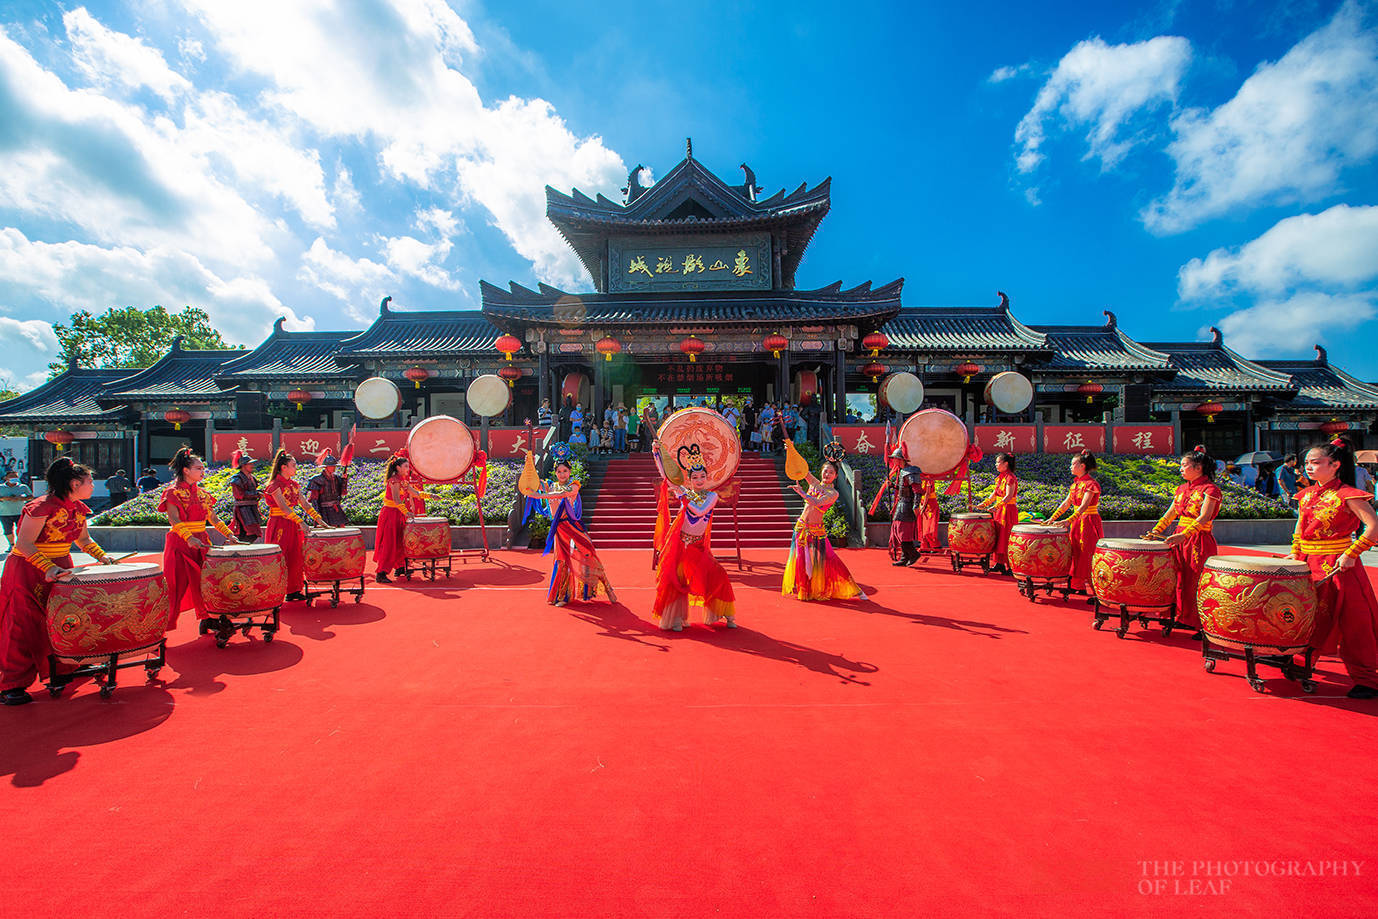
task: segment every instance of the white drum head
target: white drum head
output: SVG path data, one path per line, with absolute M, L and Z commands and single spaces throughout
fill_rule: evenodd
M 958 512 L 950 515 L 950 519 L 955 520 L 967 520 L 971 521 L 988 520 L 994 519 L 992 514 L 984 512 Z
M 1290 576 L 1309 575 L 1310 569 L 1305 561 L 1259 556 L 1225 556 L 1217 555 L 1206 560 L 1204 568 L 1215 570 L 1219 569 L 1252 572 L 1264 574 L 1281 574 Z
M 1012 527 L 1011 532 L 1042 536 L 1051 535 L 1065 535 L 1069 533 L 1068 527 L 1060 524 L 1022 524 Z
M 1139 539 L 1115 538 L 1104 538 L 1097 541 L 1096 547 L 1121 551 L 1144 552 L 1163 553 L 1172 551 L 1160 541 Z
M 393 381 L 380 377 L 374 377 L 365 380 L 356 387 L 354 399 L 356 407 L 361 414 L 370 419 L 381 419 L 390 417 L 395 413 L 400 405 L 400 390 Z
M 360 535 L 362 530 L 355 528 L 319 528 L 313 530 L 307 534 L 307 538 L 341 538 Z
M 163 571 L 159 565 L 151 563 L 121 563 L 117 564 L 85 566 L 73 569 L 67 579 L 71 583 L 95 583 L 161 575 Z
M 282 552 L 280 545 L 269 543 L 260 543 L 256 544 L 243 544 L 212 547 L 208 550 L 208 557 L 235 558 L 276 555 Z
M 407 445 L 410 465 L 421 476 L 432 481 L 443 482 L 458 479 L 471 467 L 476 450 L 476 444 L 472 432 L 464 423 L 450 416 L 441 415 L 427 418 L 411 429 Z
M 916 375 L 906 372 L 896 372 L 886 377 L 881 383 L 880 398 L 895 411 L 906 415 L 917 410 L 923 401 L 923 385 Z
M 448 526 L 448 518 L 442 517 L 413 517 L 409 523 L 413 524 L 432 525 L 443 525 Z
M 505 412 L 511 401 L 511 389 L 501 378 L 494 374 L 485 374 L 471 381 L 466 391 L 466 401 L 470 409 L 482 417 L 495 417 Z
M 966 457 L 968 446 L 968 433 L 965 424 L 953 414 L 942 409 L 925 409 L 910 416 L 901 427 L 899 439 L 906 448 L 909 463 L 916 465 L 925 475 L 940 476 L 953 471 Z
M 1003 414 L 1016 414 L 1024 411 L 1032 403 L 1033 389 L 1031 382 L 1021 374 L 1011 371 L 1007 371 L 995 375 L 988 383 L 985 390 L 985 401 Z

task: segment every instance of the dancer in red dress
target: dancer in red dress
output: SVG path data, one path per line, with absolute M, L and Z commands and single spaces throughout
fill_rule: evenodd
M 1180 470 L 1184 483 L 1177 487 L 1171 507 L 1146 535 L 1145 539 L 1162 539 L 1171 550 L 1177 562 L 1178 580 L 1176 617 L 1179 623 L 1196 631 L 1200 639 L 1200 620 L 1197 599 L 1198 585 L 1206 560 L 1218 553 L 1218 547 L 1211 530 L 1222 503 L 1222 492 L 1214 482 L 1215 462 L 1203 446 L 1198 445 L 1181 457 Z M 1175 532 L 1163 538 L 1174 520 L 1178 520 Z
M 1017 506 L 1018 482 L 1015 474 L 1016 460 L 1012 454 L 999 453 L 995 460 L 997 475 L 992 494 L 979 504 L 977 508 L 990 508 L 997 532 L 997 543 L 994 555 L 995 569 L 1006 574 L 1010 573 L 1007 557 L 1008 544 L 1011 530 L 1018 522 L 1018 510 Z
M 719 494 L 706 488 L 708 476 L 698 447 L 681 448 L 682 459 L 677 459 L 676 479 L 687 479 L 687 485 L 672 484 L 666 475 L 658 439 L 652 444 L 655 461 L 662 474 L 659 494 L 655 544 L 657 565 L 656 592 L 651 613 L 662 629 L 680 631 L 687 622 L 691 605 L 703 605 L 706 625 L 724 619 L 728 628 L 735 628 L 735 596 L 725 571 L 712 555 L 710 541 L 712 516 Z M 668 506 L 671 493 L 679 501 L 680 510 L 670 523 Z
M 541 481 L 535 468 L 533 455 L 527 450 L 524 469 L 519 480 L 519 489 L 526 498 L 546 503 L 551 522 L 544 554 L 554 554 L 554 563 L 548 590 L 548 603 L 558 607 L 576 599 L 589 600 L 594 598 L 601 588 L 609 601 L 615 603 L 617 599 L 603 564 L 582 523 L 581 483 L 571 478 L 568 447 L 561 451 L 557 446 L 555 455 L 554 480 Z M 533 511 L 528 503 L 527 516 Z
M 919 545 L 919 549 L 924 552 L 940 551 L 942 547 L 939 537 L 940 507 L 935 480 L 925 476 L 920 478 L 916 489 Z
M 1070 508 L 1072 512 L 1067 519 L 1073 551 L 1073 565 L 1070 585 L 1073 590 L 1085 592 L 1089 590 L 1091 579 L 1091 564 L 1096 544 L 1103 535 L 1103 526 L 1098 507 L 1101 491 L 1099 484 L 1090 474 L 1096 467 L 1096 458 L 1088 452 L 1084 451 L 1073 456 L 1070 466 L 1074 479 L 1067 497 L 1048 519 L 1049 523 L 1055 522 L 1059 515 Z
M 302 592 L 304 587 L 304 569 L 303 550 L 307 524 L 304 519 L 310 519 L 320 526 L 324 523 L 314 509 L 304 501 L 299 487 L 293 478 L 296 471 L 296 460 L 284 450 L 280 449 L 274 458 L 270 482 L 264 490 L 264 497 L 268 501 L 270 517 L 265 536 L 265 543 L 277 544 L 283 551 L 288 572 L 286 601 L 299 601 L 307 599 Z
M 405 524 L 413 517 L 413 490 L 410 484 L 410 466 L 406 451 L 402 450 L 390 457 L 385 468 L 385 490 L 376 528 L 374 558 L 376 568 L 375 580 L 381 583 L 390 583 L 389 571 L 401 575 L 405 566 L 404 539 Z M 424 500 L 420 511 L 424 514 Z
M 199 620 L 209 618 L 200 592 L 200 577 L 210 543 L 205 527 L 208 521 L 231 543 L 239 542 L 229 528 L 219 519 L 214 510 L 215 499 L 199 487 L 205 473 L 205 463 L 187 447 L 182 447 L 169 464 L 175 478 L 163 491 L 158 509 L 167 515 L 171 527 L 165 538 L 163 569 L 169 591 L 170 607 L 168 630 L 176 629 L 180 613 L 193 608 Z
M 66 577 L 73 564 L 70 547 L 75 542 L 99 564 L 109 564 L 107 555 L 90 537 L 85 523 L 91 509 L 83 502 L 91 496 L 94 485 L 93 471 L 64 456 L 53 462 L 46 471 L 47 495 L 28 502 L 22 510 L 14 545 L 6 559 L 0 581 L 0 704 L 19 705 L 33 701 L 26 688 L 47 668 L 51 647 L 48 638 L 46 604 L 52 582 Z
M 844 454 L 840 444 L 834 442 L 825 446 L 823 452 L 825 460 L 818 479 L 806 472 L 807 490 L 795 483 L 789 486 L 805 500 L 805 506 L 795 525 L 783 578 L 781 594 L 803 600 L 829 600 L 866 599 L 865 595 L 830 543 L 823 522 L 824 516 L 839 497 L 833 484 L 837 477 L 837 464 Z
M 1305 464 L 1307 477 L 1316 483 L 1298 491 L 1299 516 L 1289 557 L 1306 561 L 1317 584 L 1318 610 L 1312 645 L 1323 653 L 1334 654 L 1338 643 L 1339 655 L 1355 684 L 1347 695 L 1360 700 L 1378 697 L 1378 601 L 1360 556 L 1378 540 L 1378 518 L 1372 505 L 1374 495 L 1355 487 L 1354 451 L 1344 439 L 1338 440 L 1309 450 Z

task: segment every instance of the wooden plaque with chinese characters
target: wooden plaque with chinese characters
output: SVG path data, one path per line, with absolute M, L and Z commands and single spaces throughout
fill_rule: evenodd
M 772 259 L 771 240 L 768 234 L 722 235 L 612 237 L 609 241 L 609 293 L 723 290 L 772 290 Z

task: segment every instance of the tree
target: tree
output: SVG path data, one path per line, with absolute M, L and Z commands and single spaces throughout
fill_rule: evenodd
M 161 305 L 145 310 L 130 306 L 110 309 L 98 316 L 84 310 L 73 313 L 69 325 L 55 324 L 54 330 L 60 345 L 60 357 L 49 365 L 50 378 L 60 375 L 74 358 L 79 366 L 91 368 L 140 368 L 153 364 L 170 350 L 173 340 L 181 335 L 183 347 L 190 349 L 230 349 L 217 329 L 211 326 L 208 314 L 203 310 L 187 306 L 179 313 L 170 313 Z

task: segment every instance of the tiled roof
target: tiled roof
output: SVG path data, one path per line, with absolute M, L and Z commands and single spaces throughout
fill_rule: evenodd
M 1286 392 L 1292 388 L 1290 377 L 1244 358 L 1217 340 L 1212 342 L 1164 343 L 1144 343 L 1147 348 L 1168 354 L 1172 368 L 1177 371 L 1174 378 L 1158 385 L 1159 390 L 1189 392 L 1223 391 L 1246 392 Z
M 1035 325 L 1031 328 L 1046 335 L 1047 346 L 1054 351 L 1051 359 L 1039 369 L 1074 371 L 1170 371 L 1170 359 L 1168 355 L 1148 348 L 1128 337 L 1112 323 L 1104 326 L 1075 326 Z
M 358 373 L 354 368 L 340 365 L 336 359 L 344 343 L 363 334 L 357 330 L 343 331 L 290 332 L 282 330 L 282 321 L 278 320 L 269 338 L 259 347 L 224 365 L 221 371 L 221 378 L 227 381 L 242 381 L 271 378 L 314 379 L 353 377 Z
M 1268 369 L 1288 374 L 1298 393 L 1288 405 L 1288 409 L 1339 410 L 1378 410 L 1378 386 L 1361 381 L 1330 365 L 1322 358 L 1317 361 L 1266 360 L 1258 362 Z
M 905 351 L 947 352 L 1014 351 L 1042 351 L 1049 347 L 1046 336 L 1020 323 L 1003 304 L 996 307 L 936 307 L 910 308 L 902 310 L 881 329 L 890 339 L 890 348 Z
M 180 339 L 175 341 L 169 354 L 147 368 L 109 388 L 100 400 L 106 404 L 121 402 L 159 400 L 197 400 L 233 398 L 233 390 L 226 390 L 216 382 L 226 364 L 244 356 L 244 350 L 185 350 L 180 347 Z
M 372 358 L 404 358 L 416 355 L 436 357 L 493 353 L 494 342 L 503 333 L 478 311 L 433 311 L 399 312 L 389 309 L 385 302 L 378 319 L 368 329 L 340 345 L 340 361 L 346 362 Z
M 130 369 L 85 369 L 73 368 L 51 381 L 27 393 L 0 403 L 0 419 L 9 422 L 93 422 L 114 420 L 122 415 L 122 411 L 106 409 L 97 400 L 109 386 L 129 377 L 139 371 Z

